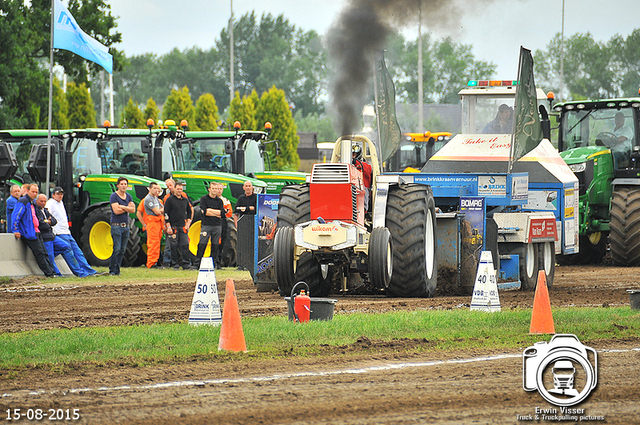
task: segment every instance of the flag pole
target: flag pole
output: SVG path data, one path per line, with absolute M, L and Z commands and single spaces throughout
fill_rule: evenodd
M 51 151 L 52 116 L 53 73 L 53 52 L 55 15 L 54 6 L 54 0 L 51 0 L 51 23 L 50 56 L 49 54 L 50 64 L 49 76 L 50 78 L 49 87 L 48 110 L 48 122 L 47 145 L 47 157 L 46 176 L 45 195 L 49 198 L 49 180 L 51 165 L 51 159 L 50 155 Z

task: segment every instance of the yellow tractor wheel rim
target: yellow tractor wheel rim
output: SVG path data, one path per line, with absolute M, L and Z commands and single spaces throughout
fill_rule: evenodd
M 91 228 L 89 236 L 90 249 L 94 256 L 100 260 L 108 260 L 111 256 L 113 252 L 113 240 L 111 236 L 111 227 L 109 223 L 103 221 L 99 221 Z
M 200 238 L 201 228 L 201 221 L 197 221 L 191 226 L 188 231 L 189 245 L 189 250 L 193 255 L 197 255 L 198 246 Z M 211 243 L 209 239 L 203 257 L 209 257 L 211 250 Z

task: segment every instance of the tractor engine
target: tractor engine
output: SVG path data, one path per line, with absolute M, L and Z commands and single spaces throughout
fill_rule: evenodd
M 310 220 L 329 222 L 336 220 L 352 224 L 358 224 L 364 227 L 364 196 L 365 190 L 361 171 L 351 164 L 341 163 L 320 163 L 313 166 L 309 187 L 310 193 Z

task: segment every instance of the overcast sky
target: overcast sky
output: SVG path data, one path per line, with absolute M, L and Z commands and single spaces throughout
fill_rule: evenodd
M 532 50 L 545 48 L 553 35 L 562 30 L 562 0 L 468 0 L 459 27 L 433 31 L 436 38 L 449 35 L 459 42 L 472 45 L 475 58 L 497 64 L 497 79 L 516 79 L 518 54 L 520 45 Z M 195 46 L 205 49 L 211 49 L 223 28 L 227 26 L 230 15 L 230 0 L 105 0 L 111 6 L 113 15 L 117 17 L 118 29 L 122 34 L 123 42 L 115 47 L 124 51 L 127 56 L 149 53 L 164 54 L 176 48 L 181 50 Z M 626 37 L 636 28 L 640 28 L 640 0 L 565 0 L 565 37 L 581 32 L 590 32 L 596 40 L 606 41 L 616 34 Z M 282 14 L 293 24 L 305 31 L 314 30 L 323 36 L 337 19 L 348 0 L 233 0 L 233 11 L 236 19 L 248 12 L 255 11 L 258 18 L 264 13 L 270 13 L 275 16 Z M 414 39 L 417 35 L 417 23 L 412 27 L 403 31 L 406 37 Z M 430 25 L 430 17 L 426 15 L 423 21 L 427 32 Z M 463 5 L 466 0 L 457 0 Z

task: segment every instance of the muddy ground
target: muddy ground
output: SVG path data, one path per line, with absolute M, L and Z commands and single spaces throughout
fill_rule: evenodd
M 82 365 L 61 375 L 54 370 L 33 369 L 17 372 L 0 371 L 0 423 L 7 421 L 7 409 L 43 409 L 43 414 L 73 414 L 73 409 L 79 409 L 80 418 L 56 423 L 122 424 L 308 423 L 518 423 L 518 415 L 535 417 L 536 409 L 554 409 L 537 393 L 522 390 L 522 352 L 467 351 L 450 353 L 428 349 L 428 340 L 374 341 L 362 338 L 348 346 L 328 349 L 325 355 L 303 358 L 292 355 L 269 360 L 252 361 L 250 354 L 233 355 L 221 362 L 198 360 L 141 368 L 118 365 L 102 367 Z M 8 333 L 42 329 L 141 324 L 187 320 L 196 278 L 187 283 L 115 283 L 107 277 L 85 283 L 63 284 L 20 281 L 0 287 L 0 332 Z M 640 334 L 637 338 L 598 342 L 599 381 L 596 389 L 582 405 L 583 415 L 602 416 L 605 423 L 637 423 L 640 412 Z M 558 267 L 550 297 L 552 306 L 588 306 L 596 308 L 630 305 L 627 289 L 640 289 L 638 268 L 600 267 Z M 440 296 L 430 299 L 394 299 L 366 296 L 337 296 L 336 314 L 403 310 L 468 308 L 470 297 Z M 242 317 L 286 314 L 286 304 L 277 293 L 257 293 L 248 277 L 241 276 L 235 283 Z M 500 293 L 502 309 L 531 307 L 534 294 L 515 291 Z M 225 285 L 219 281 L 220 299 L 224 299 Z M 52 422 L 48 417 L 32 423 Z M 540 417 L 539 422 L 554 421 Z

